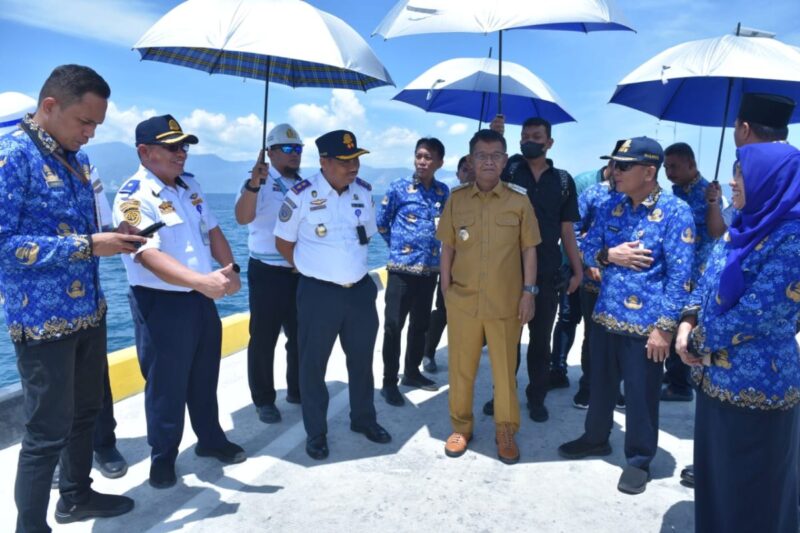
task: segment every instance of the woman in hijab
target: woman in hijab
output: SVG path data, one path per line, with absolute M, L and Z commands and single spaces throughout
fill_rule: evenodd
M 695 527 L 697 532 L 798 532 L 798 462 L 800 407 L 800 351 L 794 333 L 800 309 L 800 151 L 785 143 L 749 144 L 738 149 L 732 200 L 738 211 L 726 235 L 718 242 L 707 263 L 706 270 L 683 315 L 676 341 L 677 350 L 684 362 L 693 366 L 693 376 L 699 387 L 696 409 L 694 461 L 695 465 Z

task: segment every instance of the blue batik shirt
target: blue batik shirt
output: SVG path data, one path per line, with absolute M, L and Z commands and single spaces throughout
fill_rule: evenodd
M 83 152 L 64 152 L 56 141 L 27 116 L 21 124 L 21 129 L 0 138 L 0 266 L 0 293 L 12 342 L 55 340 L 80 330 L 99 325 L 106 311 L 106 303 L 99 285 L 99 259 L 93 256 L 89 236 L 98 231 L 94 193 L 90 178 L 90 166 L 88 158 Z M 86 179 L 78 179 L 53 154 L 61 154 L 76 172 L 80 172 Z
M 706 218 L 708 206 L 705 197 L 706 190 L 710 184 L 698 173 L 697 177 L 689 184 L 685 186 L 673 185 L 673 194 L 688 204 L 692 212 L 696 229 L 695 242 L 695 255 L 692 278 L 693 286 L 696 285 L 705 267 L 706 261 L 715 241 L 709 234 L 707 229 Z
M 665 194 L 657 187 L 635 210 L 629 197 L 624 196 L 618 201 L 608 201 L 602 205 L 590 230 L 580 244 L 586 267 L 601 267 L 597 256 L 605 248 L 612 248 L 626 242 L 639 241 L 643 247 L 652 251 L 653 262 L 650 267 L 639 271 L 609 263 L 604 268 L 600 293 L 592 319 L 613 333 L 647 337 L 654 328 L 669 331 L 675 331 L 681 311 L 686 303 L 691 289 L 691 273 L 694 251 L 694 225 L 688 205 L 674 196 Z
M 578 202 L 579 212 L 581 219 L 575 226 L 576 236 L 579 243 L 592 226 L 599 210 L 604 203 L 611 201 L 615 205 L 623 199 L 624 195 L 613 190 L 608 181 L 601 181 L 583 190 L 579 195 Z M 582 283 L 583 290 L 596 294 L 600 293 L 600 283 L 591 280 L 588 276 L 584 276 Z
M 728 234 L 718 241 L 708 259 L 706 270 L 700 280 L 699 287 L 691 294 L 685 314 L 696 314 L 698 327 L 692 333 L 696 348 L 706 364 L 693 369 L 693 377 L 705 394 L 726 404 L 761 410 L 788 409 L 800 403 L 800 352 L 795 336 L 795 329 L 800 313 L 800 220 L 791 220 L 781 225 L 744 258 L 741 266 L 745 277 L 745 291 L 735 305 L 720 315 L 716 315 L 714 301 L 728 253 Z
M 440 262 L 440 243 L 435 237 L 438 221 L 449 195 L 449 188 L 445 184 L 434 179 L 427 190 L 416 177 L 398 179 L 392 183 L 381 202 L 377 217 L 378 230 L 389 247 L 388 271 L 425 275 L 438 271 Z

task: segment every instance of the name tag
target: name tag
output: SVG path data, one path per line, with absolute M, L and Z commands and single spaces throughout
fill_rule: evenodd
M 617 233 L 621 231 L 620 228 L 610 225 L 606 227 L 611 231 L 615 233 Z

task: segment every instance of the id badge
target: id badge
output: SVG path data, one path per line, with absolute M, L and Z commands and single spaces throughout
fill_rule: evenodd
M 204 219 L 201 219 L 200 224 L 200 230 L 203 243 L 206 246 L 210 246 L 210 240 L 207 225 Z

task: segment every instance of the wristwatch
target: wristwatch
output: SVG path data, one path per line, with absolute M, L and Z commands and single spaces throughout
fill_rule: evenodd
M 244 189 L 251 192 L 256 193 L 260 192 L 260 185 L 256 187 L 251 186 L 248 180 L 244 185 Z
M 241 268 L 240 267 L 237 263 L 233 263 L 232 265 L 232 269 L 235 273 L 239 274 L 241 272 Z
M 534 285 L 524 285 L 523 288 L 523 292 L 529 293 L 533 295 L 538 295 L 539 291 L 539 290 L 538 286 Z

